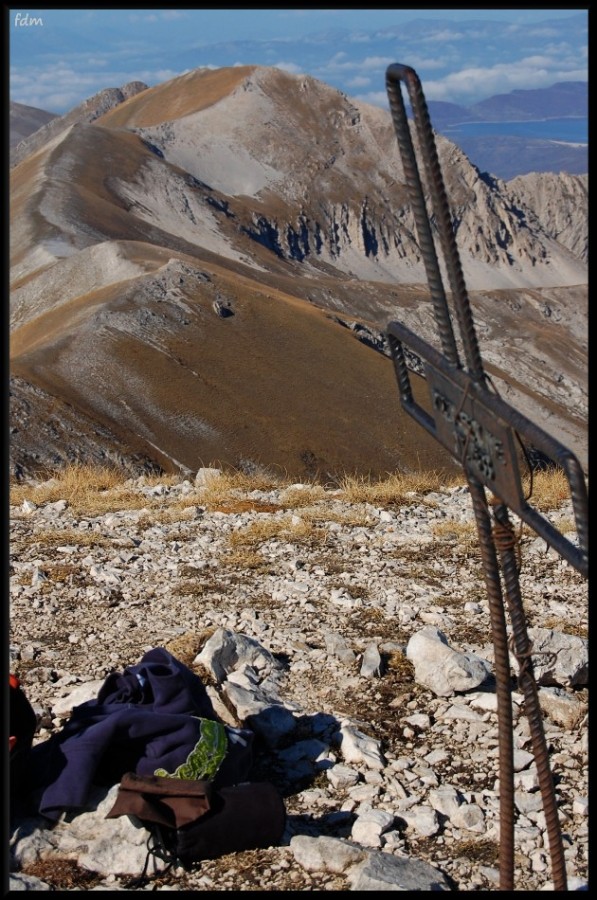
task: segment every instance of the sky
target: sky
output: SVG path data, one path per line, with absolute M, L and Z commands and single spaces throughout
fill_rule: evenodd
M 387 66 L 396 62 L 412 66 L 420 77 L 427 100 L 442 100 L 467 106 L 493 95 L 513 90 L 547 87 L 559 81 L 588 81 L 588 7 L 526 9 L 510 8 L 453 10 L 440 8 L 404 9 L 176 9 L 150 8 L 69 9 L 4 7 L 9 56 L 9 99 L 60 115 L 101 90 L 140 80 L 152 87 L 195 68 L 258 64 L 277 67 L 294 74 L 308 74 L 360 100 L 388 108 L 385 80 Z

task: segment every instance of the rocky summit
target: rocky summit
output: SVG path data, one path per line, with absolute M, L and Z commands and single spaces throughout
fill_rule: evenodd
M 437 299 L 431 299 L 425 260 L 390 111 L 352 99 L 316 79 L 265 65 L 196 69 L 151 88 L 138 81 L 105 90 L 29 135 L 14 148 L 10 179 L 10 469 L 18 477 L 38 476 L 45 468 L 73 462 L 139 457 L 167 472 L 186 474 L 211 465 L 289 473 L 296 482 L 347 471 L 367 475 L 447 468 L 450 460 L 424 430 L 414 430 L 399 402 L 392 364 L 386 353 L 388 323 L 397 321 L 439 350 Z M 437 154 L 450 206 L 451 220 L 487 375 L 503 399 L 570 449 L 588 469 L 588 236 L 588 176 L 539 172 L 506 182 L 478 169 L 455 143 L 437 134 Z M 448 278 L 444 285 L 448 303 L 463 291 Z M 428 399 L 419 365 L 414 391 Z M 433 215 L 429 226 L 439 254 L 441 243 Z
M 149 648 L 164 647 L 201 677 L 223 722 L 252 728 L 255 734 L 254 780 L 272 780 L 284 795 L 288 823 L 279 845 L 204 861 L 190 870 L 157 871 L 146 889 L 189 890 L 499 890 L 500 839 L 497 708 L 490 617 L 470 496 L 465 485 L 406 491 L 398 503 L 306 483 L 238 487 L 217 493 L 225 474 L 200 470 L 194 478 L 139 476 L 102 493 L 102 504 L 87 508 L 54 481 L 30 485 L 27 497 L 14 491 L 10 513 L 10 661 L 38 715 L 37 743 L 60 731 L 75 706 L 95 696 L 107 676 L 137 662 Z M 525 526 L 519 532 L 521 591 L 535 653 L 533 659 L 553 775 L 570 891 L 588 888 L 587 590 L 582 576 Z M 147 832 L 125 816 L 106 820 L 118 786 L 95 791 L 81 815 L 63 815 L 54 826 L 27 810 L 11 822 L 11 890 L 125 890 L 145 862 Z M 512 660 L 515 791 L 515 890 L 553 890 L 548 838 L 530 732 Z M 547 512 L 559 530 L 573 535 L 574 520 L 565 500 Z

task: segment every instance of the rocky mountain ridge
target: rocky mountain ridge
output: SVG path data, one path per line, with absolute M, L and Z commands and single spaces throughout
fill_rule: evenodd
M 551 118 L 586 117 L 588 107 L 587 82 L 565 82 L 553 84 L 549 88 L 512 91 L 506 94 L 498 94 L 470 107 L 442 101 L 428 101 L 429 111 L 436 131 L 453 140 L 452 126 L 467 122 L 545 120 Z M 509 134 L 486 136 L 459 134 L 457 142 L 478 169 L 506 181 L 521 175 L 540 173 L 587 175 L 588 170 L 588 149 L 586 144 L 535 137 L 525 137 Z M 27 138 L 50 118 L 57 118 L 53 114 L 10 101 L 10 147 Z M 89 114 L 85 104 L 78 108 L 81 121 L 89 121 Z M 114 100 L 114 88 L 97 94 L 98 108 L 103 103 L 102 94 L 111 94 Z M 25 143 L 19 154 L 30 152 L 29 144 Z M 74 117 L 70 115 L 59 117 L 71 124 Z M 120 89 L 123 100 L 129 86 Z
M 21 142 L 37 131 L 49 122 L 57 117 L 56 115 L 41 109 L 12 101 L 10 101 L 9 116 L 9 144 L 11 151 L 13 147 Z
M 44 124 L 24 135 L 22 139 L 14 141 L 11 138 L 10 162 L 11 166 L 16 165 L 28 156 L 50 142 L 57 136 L 75 124 L 86 122 L 92 122 L 109 110 L 131 96 L 148 88 L 144 82 L 135 81 L 126 84 L 119 88 L 107 88 L 97 93 L 62 116 L 45 113 L 49 118 Z M 23 115 L 18 104 L 11 103 L 11 118 Z M 39 113 L 44 111 L 35 111 Z
M 146 105 L 141 98 L 113 109 L 99 120 L 102 125 L 125 124 L 154 146 L 166 160 L 230 197 L 251 197 L 257 208 L 251 216 L 257 228 L 252 235 L 282 257 L 318 263 L 318 257 L 350 274 L 350 250 L 356 249 L 360 264 L 354 274 L 366 278 L 365 263 L 374 262 L 370 277 L 412 282 L 425 279 L 415 237 L 414 221 L 404 208 L 406 197 L 393 127 L 386 111 L 353 101 L 312 78 L 281 77 L 276 70 L 256 67 L 247 71 L 228 95 L 195 111 L 185 109 L 185 116 L 165 124 L 142 124 L 147 120 Z M 445 139 L 438 137 L 438 150 L 445 175 L 465 271 L 472 289 L 481 286 L 478 271 L 486 262 L 491 268 L 492 283 L 496 286 L 523 285 L 527 276 L 535 285 L 574 283 L 584 276 L 571 258 L 570 270 L 553 273 L 540 263 L 551 254 L 538 222 L 525 229 L 519 226 L 525 210 L 513 206 L 503 185 L 479 176 L 461 151 Z M 180 78 L 169 84 L 170 93 L 201 86 L 202 72 Z M 247 159 L 243 167 L 224 165 L 225 156 L 239 143 L 240 133 Z M 317 108 L 315 147 L 308 123 Z M 363 187 L 355 190 L 355 169 L 363 180 Z M 273 218 L 266 207 L 272 204 L 281 211 Z M 388 195 L 392 196 L 393 213 L 388 208 Z M 558 259 L 556 270 L 565 262 Z
M 379 472 L 400 466 L 400 455 L 384 450 L 391 436 L 381 440 L 383 409 L 397 407 L 392 373 L 361 353 L 350 333 L 329 330 L 339 320 L 357 322 L 363 333 L 383 330 L 391 318 L 399 318 L 428 340 L 435 331 L 425 286 L 425 276 L 389 113 L 357 103 L 315 80 L 257 66 L 195 71 L 147 91 L 142 85 L 93 107 L 93 124 L 78 120 L 11 169 L 11 351 L 13 375 L 66 402 L 148 458 L 189 471 L 212 460 L 300 469 L 306 457 L 324 472 L 361 467 L 368 456 Z M 528 204 L 521 185 L 515 197 L 501 181 L 480 175 L 456 146 L 438 137 L 438 146 L 465 271 L 493 374 L 511 381 L 504 388 L 527 414 L 539 401 L 540 417 L 557 423 L 558 431 L 585 460 L 586 330 L 586 266 L 582 208 L 587 184 L 570 177 L 562 186 L 566 204 Z M 370 427 L 380 450 L 359 448 L 353 425 L 325 434 L 330 417 L 311 418 L 315 406 L 291 419 L 303 429 L 292 450 L 270 453 L 289 437 L 288 421 L 268 422 L 269 436 L 241 433 L 214 412 L 229 408 L 231 422 L 243 408 L 259 423 L 297 403 L 288 379 L 284 348 L 274 334 L 295 332 L 300 320 L 323 354 L 304 349 L 298 378 L 309 394 L 319 395 L 322 380 L 329 386 L 331 405 L 346 403 L 322 368 L 333 345 L 343 359 L 343 390 L 358 390 L 347 400 L 352 409 L 370 408 L 351 373 L 356 365 L 376 372 L 379 419 Z M 236 351 L 251 333 L 251 359 L 273 353 L 267 403 L 238 367 Z M 537 304 L 545 311 L 525 343 L 505 347 L 504 336 L 534 315 Z M 224 379 L 207 387 L 201 355 L 208 335 Z M 38 449 L 23 457 L 27 434 L 14 439 L 15 465 L 26 471 Z M 441 464 L 422 435 L 413 453 L 401 446 L 403 466 L 422 452 Z M 182 414 L 172 414 L 164 383 L 185 399 Z M 132 384 L 150 384 L 150 403 L 145 389 L 129 396 Z M 98 392 L 97 369 L 111 374 Z M 223 383 L 231 378 L 238 392 L 233 399 Z M 322 431 L 317 447 L 309 435 Z M 339 457 L 329 447 L 345 447 Z M 545 351 L 558 356 L 546 363 Z
M 547 174 L 540 176 L 536 174 L 517 177 L 508 182 L 508 187 L 516 202 L 533 211 L 545 230 L 556 240 L 567 247 L 579 258 L 588 261 L 588 234 L 581 218 L 574 214 L 574 209 L 588 209 L 588 176 L 574 176 L 563 174 L 558 176 Z

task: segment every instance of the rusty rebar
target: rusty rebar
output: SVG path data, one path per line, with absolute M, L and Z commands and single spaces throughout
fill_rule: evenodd
M 434 213 L 453 298 L 460 334 L 464 349 L 468 370 L 474 381 L 485 384 L 485 375 L 479 349 L 467 292 L 455 238 L 451 213 L 445 190 L 434 137 L 427 106 L 418 75 L 411 67 L 395 64 L 387 67 L 386 84 L 391 85 L 392 93 L 400 95 L 401 104 L 390 101 L 396 131 L 400 130 L 401 145 L 404 149 L 410 141 L 410 135 L 405 141 L 404 122 L 396 122 L 396 112 L 400 118 L 399 106 L 403 105 L 399 82 L 402 78 L 405 82 L 411 103 L 421 156 L 424 164 Z M 410 201 L 420 203 L 420 198 L 413 193 Z M 406 130 L 410 132 L 406 120 Z
M 386 82 L 392 116 L 400 150 L 404 173 L 416 226 L 418 239 L 420 244 L 442 350 L 451 365 L 461 367 L 454 333 L 427 211 L 424 192 L 419 173 L 416 157 L 398 78 L 406 68 L 402 66 L 389 66 Z
M 506 504 L 496 503 L 494 507 L 494 536 L 500 559 L 504 582 L 504 588 L 512 626 L 513 650 L 518 666 L 518 682 L 525 699 L 525 713 L 529 722 L 534 758 L 536 763 L 549 843 L 554 890 L 567 890 L 565 861 L 553 779 L 543 724 L 543 717 L 532 662 L 532 644 L 528 635 L 520 588 L 517 556 L 515 551 L 516 539 Z
M 519 668 L 518 680 L 525 699 L 546 822 L 555 890 L 566 889 L 565 863 L 554 788 L 532 660 L 521 597 L 514 537 L 508 514 L 509 506 L 584 576 L 588 570 L 588 499 L 582 467 L 570 451 L 488 390 L 454 234 L 454 229 L 426 103 L 417 73 L 409 67 L 394 63 L 386 71 L 386 87 L 431 295 L 443 356 L 398 322 L 388 325 L 388 337 L 403 407 L 461 463 L 466 474 L 476 521 L 488 599 L 494 648 L 498 715 L 500 806 L 500 890 L 513 890 L 514 848 L 514 794 L 511 680 L 502 578 L 512 625 L 514 652 Z M 521 434 L 563 469 L 569 483 L 579 545 L 572 543 L 522 496 L 519 465 L 514 448 L 514 435 L 522 445 Z M 400 86 L 401 80 L 406 84 L 411 102 L 419 150 L 423 160 L 433 213 L 451 288 L 451 296 L 467 366 L 465 373 L 459 358 L 457 341 L 443 284 L 426 201 Z M 433 415 L 414 402 L 402 342 L 420 359 L 429 387 Z M 493 531 L 484 486 L 490 487 L 496 499 Z
M 500 822 L 499 853 L 500 890 L 513 890 L 514 878 L 514 802 L 513 737 L 511 681 L 506 623 L 500 579 L 499 565 L 494 543 L 490 516 L 484 488 L 475 479 L 469 478 L 468 485 L 472 500 L 480 547 L 489 606 L 490 620 L 495 656 L 495 670 L 498 711 L 498 721 Z

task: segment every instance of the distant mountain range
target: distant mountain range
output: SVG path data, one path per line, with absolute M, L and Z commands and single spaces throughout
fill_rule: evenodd
M 396 318 L 433 343 L 436 332 L 420 247 L 389 111 L 352 100 L 318 80 L 266 67 L 248 66 L 193 71 L 151 89 L 138 82 L 102 92 L 64 116 L 49 121 L 15 147 L 10 186 L 11 291 L 10 296 L 10 454 L 14 473 L 24 474 L 70 460 L 124 460 L 130 466 L 158 465 L 167 470 L 190 471 L 213 462 L 248 469 L 264 467 L 331 479 L 344 472 L 381 474 L 398 469 L 449 468 L 455 464 L 432 438 L 401 411 L 392 365 L 385 352 L 384 329 Z M 548 174 L 521 176 L 509 184 L 479 171 L 453 142 L 438 136 L 438 152 L 455 221 L 457 239 L 487 367 L 504 397 L 587 460 L 587 176 Z M 417 395 L 425 403 L 426 382 L 415 378 Z
M 59 118 L 57 116 L 40 109 L 11 101 L 10 106 L 9 129 L 9 143 L 11 150 L 20 142 L 35 132 L 53 119 Z
M 543 89 L 518 90 L 493 96 L 469 107 L 438 101 L 428 101 L 428 108 L 434 129 L 455 141 L 479 169 L 506 180 L 534 172 L 581 174 L 588 173 L 588 147 L 541 138 L 494 134 L 477 136 L 451 134 L 450 128 L 463 123 L 486 122 L 504 123 L 534 121 L 588 116 L 588 82 L 562 82 Z
M 428 108 L 435 129 L 440 132 L 448 126 L 464 122 L 482 121 L 504 122 L 537 120 L 542 119 L 583 116 L 588 116 L 588 82 L 573 81 L 557 83 L 547 88 L 540 89 L 518 90 L 496 95 L 468 107 L 440 101 L 428 101 Z

